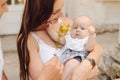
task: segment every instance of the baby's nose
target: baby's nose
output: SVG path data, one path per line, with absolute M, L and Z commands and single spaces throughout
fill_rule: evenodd
M 81 30 L 81 28 L 79 27 L 75 30 L 80 32 Z

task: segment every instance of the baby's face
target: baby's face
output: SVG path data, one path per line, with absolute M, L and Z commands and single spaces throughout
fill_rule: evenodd
M 71 31 L 71 34 L 72 38 L 77 38 L 82 39 L 88 36 L 89 35 L 88 28 L 87 27 L 89 26 L 80 25 L 82 26 L 76 26 L 74 25 Z
M 72 38 L 77 38 L 82 39 L 88 36 L 89 34 L 89 29 L 88 28 L 92 25 L 91 21 L 92 22 L 89 18 L 85 17 L 83 18 L 84 17 L 80 18 L 76 18 L 73 24 L 72 31 L 71 29 L 71 34 Z

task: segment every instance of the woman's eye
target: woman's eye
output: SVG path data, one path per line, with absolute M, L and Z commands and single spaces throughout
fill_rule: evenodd
M 61 9 L 56 10 L 55 12 L 51 13 L 54 14 L 54 15 L 58 13 Z
M 5 3 L 1 4 L 1 7 L 4 7 L 7 3 L 8 2 L 3 2 Z
M 55 11 L 51 14 L 55 14 L 54 15 L 58 13 L 58 11 Z
M 54 14 L 54 15 L 58 13 L 56 12 L 51 13 Z

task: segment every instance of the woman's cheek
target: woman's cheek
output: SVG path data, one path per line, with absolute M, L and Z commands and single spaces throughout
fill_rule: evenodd
M 48 27 L 47 32 L 48 30 L 48 33 L 53 40 L 57 41 L 58 36 L 58 32 L 57 28 L 53 27 Z
M 59 31 L 60 27 L 62 24 L 57 21 L 54 23 L 49 24 L 47 31 L 48 29 L 48 33 L 53 40 L 57 41 L 59 36 Z

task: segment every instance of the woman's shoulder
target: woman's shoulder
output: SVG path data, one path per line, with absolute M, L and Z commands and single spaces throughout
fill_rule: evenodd
M 34 48 L 38 49 L 38 44 L 36 40 L 32 34 L 33 33 L 29 33 L 27 43 L 28 48 Z

